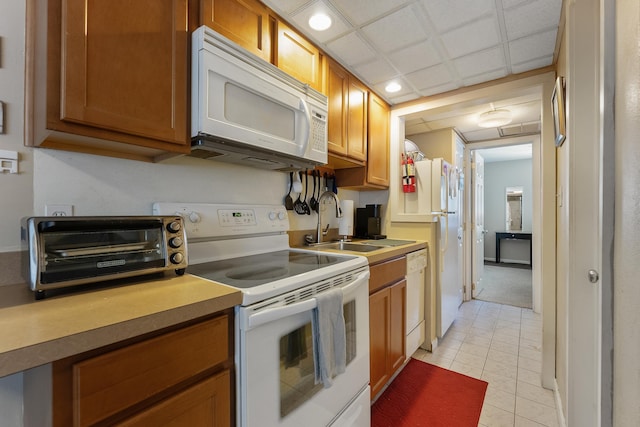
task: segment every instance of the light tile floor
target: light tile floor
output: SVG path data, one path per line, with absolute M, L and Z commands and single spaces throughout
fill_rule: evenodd
M 542 328 L 542 316 L 528 309 L 475 300 L 463 304 L 456 319 L 437 348 L 433 353 L 420 349 L 412 357 L 467 375 L 487 381 L 488 385 L 480 419 L 479 426 L 494 427 L 537 427 L 542 426 L 557 427 L 558 423 L 553 392 L 541 387 L 540 372 L 541 368 Z

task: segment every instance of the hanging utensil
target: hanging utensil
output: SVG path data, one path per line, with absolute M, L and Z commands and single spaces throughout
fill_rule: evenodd
M 294 172 L 294 179 L 295 177 L 293 184 L 293 192 L 296 193 L 301 193 L 302 191 L 302 183 L 300 179 L 300 172 Z
M 313 188 L 312 196 L 309 202 L 309 206 L 312 210 L 317 212 L 318 203 L 316 197 L 315 199 L 316 187 L 316 178 L 317 174 L 319 177 L 319 172 L 315 170 L 312 170 Z
M 305 190 L 305 194 L 302 202 L 304 211 L 305 214 L 310 215 L 311 211 L 311 210 L 306 200 L 307 199 L 308 191 L 308 174 L 306 169 L 305 171 L 305 186 L 304 184 Z
M 301 199 L 302 189 L 300 186 L 300 191 L 298 192 L 298 196 L 293 206 L 296 213 L 301 215 L 306 214 L 306 212 L 302 201 Z M 299 174 L 301 174 L 301 172 L 297 172 L 296 171 L 295 176 L 297 176 L 298 181 L 300 179 Z M 295 181 L 294 183 L 294 190 L 295 188 Z M 301 187 L 301 182 L 300 185 Z
M 291 196 L 292 189 L 293 185 L 293 172 L 290 172 L 290 180 L 289 191 L 285 198 L 284 202 L 286 210 L 293 210 L 293 200 Z

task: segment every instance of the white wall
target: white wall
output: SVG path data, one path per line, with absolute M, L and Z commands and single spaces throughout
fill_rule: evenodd
M 616 1 L 617 14 L 616 83 L 616 123 L 615 226 L 614 265 L 614 334 L 613 338 L 615 346 L 614 357 L 613 394 L 614 398 L 613 415 L 613 426 L 637 425 L 640 418 L 640 344 L 637 333 L 640 328 L 640 311 L 638 307 L 640 296 L 639 280 L 640 274 L 640 208 L 640 151 L 637 146 L 640 133 L 640 48 L 637 41 L 640 30 L 640 2 L 634 1 Z
M 25 2 L 1 1 L 0 6 L 0 101 L 4 103 L 4 133 L 0 134 L 0 150 L 16 151 L 19 155 L 19 174 L 0 173 L 0 252 L 18 251 L 20 245 L 19 226 L 19 220 L 21 216 L 31 214 L 32 210 L 33 165 L 32 150 L 23 146 L 23 129 L 24 115 L 23 111 L 24 85 L 24 62 Z
M 522 215 L 522 232 L 532 233 L 532 203 L 533 199 L 532 180 L 532 159 L 520 160 L 485 163 L 484 185 L 485 191 L 484 207 L 485 229 L 489 231 L 485 236 L 485 259 L 496 260 L 495 232 L 506 232 L 506 187 L 523 186 Z M 501 261 L 508 262 L 529 263 L 529 242 L 525 240 L 519 241 L 503 240 L 501 244 Z

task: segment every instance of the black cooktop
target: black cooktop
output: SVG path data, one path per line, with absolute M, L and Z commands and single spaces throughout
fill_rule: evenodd
M 188 273 L 224 284 L 238 288 L 249 288 L 303 274 L 337 264 L 355 258 L 350 256 L 336 256 L 326 253 L 310 251 L 284 250 L 257 255 L 253 255 L 197 264 L 190 264 L 187 269 Z

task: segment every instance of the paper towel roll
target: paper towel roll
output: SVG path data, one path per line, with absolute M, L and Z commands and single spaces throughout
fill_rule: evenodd
M 354 200 L 341 200 L 340 205 L 342 212 L 342 216 L 339 222 L 339 236 L 354 236 Z

